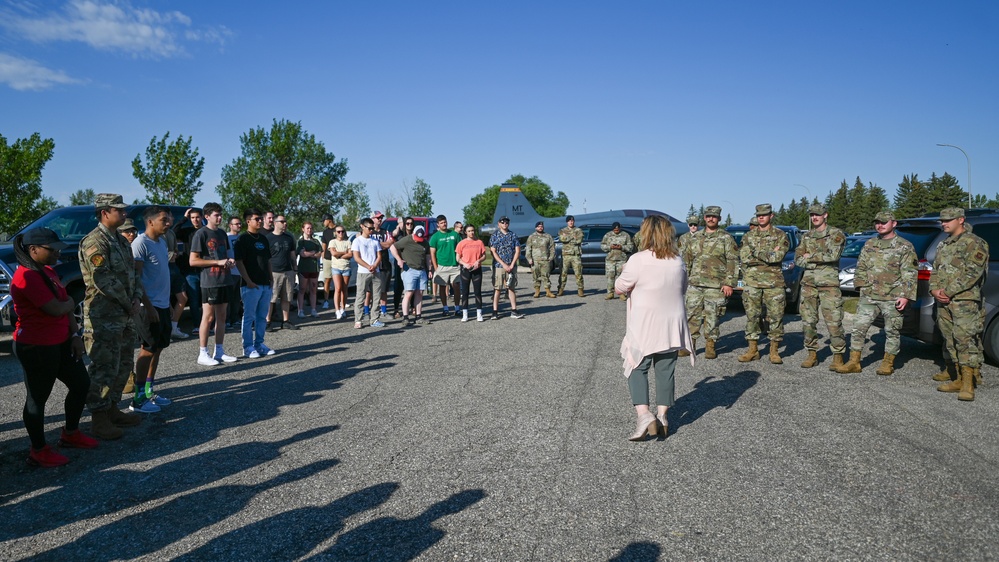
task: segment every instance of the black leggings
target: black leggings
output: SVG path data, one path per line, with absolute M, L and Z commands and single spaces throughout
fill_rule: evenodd
M 481 266 L 472 271 L 462 266 L 460 270 L 461 305 L 463 309 L 468 310 L 469 293 L 470 285 L 475 291 L 475 302 L 478 309 L 482 309 L 482 303 L 481 288 L 483 275 Z
M 71 339 L 63 343 L 56 345 L 36 345 L 13 343 L 13 349 L 24 370 L 27 393 L 23 414 L 23 421 L 33 448 L 37 450 L 45 446 L 44 425 L 44 407 L 57 378 L 68 387 L 68 393 L 65 399 L 65 429 L 71 432 L 77 430 L 90 385 L 90 378 L 82 361 L 75 360 L 72 356 Z

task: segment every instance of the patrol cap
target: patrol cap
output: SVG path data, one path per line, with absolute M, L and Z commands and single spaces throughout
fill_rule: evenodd
M 759 222 L 756 216 L 754 216 L 750 219 L 749 224 L 752 226 L 759 226 Z
M 128 205 L 124 204 L 122 195 L 107 193 L 100 193 L 95 198 L 95 205 L 96 209 L 113 208 L 125 209 Z
M 895 221 L 896 219 L 893 213 L 889 211 L 884 211 L 877 213 L 873 220 L 876 222 L 887 223 L 891 221 Z
M 575 219 L 573 215 L 569 215 L 567 216 L 566 217 L 566 222 L 572 221 L 576 220 Z
M 721 217 L 722 209 L 720 206 L 709 206 L 705 208 L 704 216 L 710 216 Z
M 612 229 L 616 229 L 621 227 L 621 226 L 620 222 L 615 221 L 612 225 Z
M 50 229 L 43 227 L 39 227 L 27 231 L 22 234 L 22 244 L 25 248 L 32 245 L 39 246 L 46 246 L 58 251 L 63 249 L 69 246 L 64 242 L 60 241 L 58 235 Z
M 696 215 L 691 215 L 687 217 L 686 222 L 689 225 L 695 225 L 699 224 L 699 217 Z
M 812 203 L 808 208 L 808 215 L 814 214 L 821 215 L 827 213 L 827 210 L 824 204 L 820 203 Z
M 771 204 L 760 204 L 755 206 L 756 216 L 764 215 L 768 215 L 773 213 Z
M 537 221 L 535 225 L 536 229 L 538 226 L 542 226 L 544 225 L 543 221 Z
M 941 210 L 939 219 L 942 221 L 949 221 L 954 219 L 961 218 L 965 217 L 965 212 L 963 208 L 952 207 Z
M 116 229 L 120 232 L 124 232 L 130 230 L 137 230 L 137 226 L 134 223 L 133 218 L 126 218 L 125 222 Z
M 426 233 L 425 229 L 422 225 L 418 225 L 414 230 L 413 235 L 413 239 L 418 242 L 422 242 L 426 241 Z

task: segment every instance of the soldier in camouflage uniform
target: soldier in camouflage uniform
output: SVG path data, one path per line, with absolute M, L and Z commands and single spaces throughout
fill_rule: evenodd
M 820 340 L 818 326 L 820 312 L 829 332 L 833 358 L 830 371 L 842 366 L 846 343 L 843 325 L 843 303 L 839 279 L 839 260 L 846 243 L 846 237 L 842 230 L 828 225 L 828 215 L 826 207 L 820 203 L 813 203 L 808 209 L 812 228 L 804 234 L 795 252 L 795 264 L 804 270 L 801 282 L 800 307 L 807 357 L 800 367 L 811 368 L 818 364 L 817 352 Z
M 570 215 L 566 217 L 567 226 L 559 231 L 559 239 L 562 244 L 562 267 L 560 275 L 557 296 L 562 296 L 566 284 L 569 268 L 574 271 L 579 297 L 584 297 L 584 289 L 581 259 L 581 247 L 584 237 L 583 231 L 575 226 L 574 216 Z
M 526 246 L 527 259 L 532 268 L 534 287 L 534 298 L 539 297 L 542 284 L 547 297 L 555 299 L 555 294 L 550 291 L 550 280 L 551 262 L 555 256 L 555 249 L 554 240 L 551 235 L 544 232 L 544 222 L 539 220 L 536 224 L 536 231 L 527 238 Z
M 779 344 L 783 337 L 782 317 L 786 305 L 785 286 L 781 265 L 790 244 L 788 235 L 772 224 L 773 213 L 771 204 L 756 205 L 756 216 L 760 227 L 743 235 L 740 257 L 743 270 L 743 301 L 747 319 L 745 335 L 750 347 L 746 353 L 737 358 L 741 363 L 759 359 L 758 342 L 760 334 L 760 321 L 765 305 L 769 326 L 770 351 L 769 358 L 772 363 L 779 364 L 783 362 L 779 354 Z
M 118 408 L 127 379 L 133 368 L 133 352 L 137 336 L 133 318 L 138 312 L 142 294 L 142 287 L 136 274 L 131 247 L 117 231 L 117 227 L 124 223 L 126 216 L 122 196 L 114 194 L 98 194 L 95 201 L 99 225 L 82 240 L 79 247 L 79 259 L 83 280 L 86 286 L 84 304 L 84 341 L 92 363 L 90 375 L 91 384 L 87 399 L 87 405 L 92 414 L 92 433 L 102 439 L 118 439 L 124 434 L 120 428 L 140 424 L 139 415 L 122 413 Z
M 684 250 L 684 246 L 698 231 L 700 219 L 697 215 L 689 215 L 686 220 L 688 227 L 688 232 L 681 234 L 678 238 L 677 243 L 678 251 L 685 264 L 689 273 L 691 264 L 686 259 Z M 638 249 L 638 240 L 637 236 L 632 239 L 637 252 Z
M 601 242 L 601 250 L 606 252 L 605 265 L 605 272 L 608 284 L 606 300 L 614 299 L 614 285 L 623 270 L 629 254 L 633 253 L 634 249 L 631 237 L 628 233 L 622 230 L 619 222 L 613 222 L 612 231 L 605 234 Z M 626 295 L 622 294 L 620 300 L 626 300 Z
M 719 336 L 719 320 L 724 314 L 727 298 L 731 296 L 738 277 L 739 251 L 731 234 L 719 227 L 721 207 L 707 206 L 704 217 L 706 228 L 702 231 L 695 231 L 682 237 L 687 239 L 680 254 L 688 269 L 688 286 L 685 299 L 688 325 L 696 350 L 696 340 L 703 323 L 706 341 L 705 359 L 717 358 L 715 344 Z M 688 356 L 689 352 L 681 350 L 679 356 Z
M 908 304 L 916 298 L 918 260 L 913 245 L 895 232 L 896 221 L 892 212 L 880 212 L 875 216 L 874 225 L 879 235 L 866 242 L 858 258 L 854 284 L 861 291 L 851 338 L 850 361 L 834 370 L 839 373 L 858 373 L 862 370 L 860 362 L 866 336 L 878 313 L 884 318 L 886 340 L 883 361 L 876 374 L 888 376 L 894 372 L 894 361 L 900 350 L 900 332 L 903 322 L 903 312 Z
M 963 208 L 947 208 L 940 212 L 940 224 L 949 237 L 938 243 L 930 284 L 930 294 L 936 299 L 938 323 L 948 354 L 956 363 L 957 380 L 938 386 L 940 392 L 958 392 L 958 399 L 964 401 L 974 400 L 975 376 L 983 362 L 980 339 L 983 331 L 982 300 L 981 289 L 986 277 L 989 258 L 989 248 L 986 242 L 966 229 Z

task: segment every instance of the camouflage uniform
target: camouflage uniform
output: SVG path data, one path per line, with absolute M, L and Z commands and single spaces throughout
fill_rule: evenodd
M 867 334 L 879 312 L 884 319 L 886 340 L 885 353 L 896 357 L 900 350 L 900 332 L 903 322 L 903 313 L 895 307 L 897 299 L 902 298 L 915 302 L 917 286 L 918 259 L 912 243 L 897 235 L 889 239 L 873 237 L 865 243 L 857 262 L 854 283 L 859 290 L 860 296 L 851 337 L 851 352 L 862 352 Z
M 984 283 L 989 259 L 989 248 L 987 243 L 979 237 L 967 231 L 957 236 L 950 236 L 938 244 L 930 284 L 930 291 L 941 289 L 951 299 L 948 304 L 937 303 L 938 324 L 948 353 L 958 366 L 980 368 L 983 361 L 981 342 L 983 323 L 981 287 Z M 941 212 L 941 219 L 945 218 L 945 212 Z
M 100 224 L 80 242 L 79 259 L 83 280 L 86 286 L 84 302 L 84 341 L 92 363 L 90 375 L 91 383 L 86 405 L 93 413 L 116 407 L 133 366 L 133 352 L 137 336 L 132 315 L 132 302 L 142 298 L 142 288 L 135 271 L 131 247 L 120 234 Z M 97 197 L 98 208 L 114 206 L 124 207 L 119 196 L 111 202 L 102 194 Z
M 817 330 L 820 310 L 830 334 L 830 348 L 835 355 L 845 353 L 846 343 L 843 325 L 843 302 L 839 282 L 839 260 L 845 245 L 846 237 L 842 230 L 826 224 L 823 230 L 812 229 L 804 234 L 795 252 L 795 265 L 804 269 L 801 285 L 800 303 L 799 307 L 803 325 L 805 348 L 812 351 L 818 350 L 820 339 Z M 825 208 L 820 204 L 809 207 L 809 213 L 825 214 Z
M 704 230 L 685 235 L 686 241 L 682 253 L 682 260 L 688 264 L 688 285 L 685 300 L 689 330 L 693 339 L 697 338 L 703 323 L 706 339 L 713 342 L 719 338 L 719 319 L 724 315 L 727 299 L 721 290 L 722 286 L 736 287 L 738 276 L 739 251 L 731 234 L 720 228 L 713 232 Z
M 613 295 L 614 289 L 614 283 L 621 273 L 627 260 L 629 254 L 633 253 L 634 248 L 631 237 L 626 231 L 622 230 L 616 234 L 612 231 L 605 234 L 601 242 L 601 250 L 607 253 L 605 260 L 605 271 L 608 284 L 608 293 Z M 620 245 L 621 249 L 614 249 L 610 247 L 613 245 Z
M 547 292 L 550 291 L 550 279 L 551 261 L 555 258 L 554 240 L 550 234 L 542 232 L 541 233 L 535 232 L 529 236 L 526 242 L 526 247 L 527 257 L 532 266 L 532 270 L 535 292 L 542 288 Z
M 558 292 L 561 293 L 565 289 L 569 269 L 572 268 L 574 272 L 577 287 L 581 292 L 584 287 L 581 260 L 581 245 L 584 239 L 583 231 L 579 228 L 575 227 L 571 228 L 567 226 L 559 231 L 559 239 L 562 244 L 562 268 L 559 280 Z
M 781 341 L 783 337 L 782 317 L 786 305 L 785 286 L 781 265 L 785 255 L 789 249 L 789 240 L 786 234 L 771 223 L 767 230 L 757 229 L 749 231 L 743 236 L 740 257 L 743 270 L 743 301 L 747 319 L 745 335 L 747 341 L 755 342 L 759 339 L 762 308 L 766 306 L 769 325 L 769 338 L 772 343 Z

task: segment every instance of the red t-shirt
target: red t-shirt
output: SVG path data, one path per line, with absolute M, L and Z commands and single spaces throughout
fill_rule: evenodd
M 58 345 L 69 339 L 69 318 L 65 315 L 58 317 L 49 315 L 42 311 L 41 307 L 55 298 L 51 290 L 39 272 L 21 266 L 15 271 L 11 285 L 11 293 L 15 312 L 18 316 L 17 325 L 13 335 L 14 342 L 31 345 Z M 44 266 L 45 272 L 54 283 L 59 294 L 59 300 L 64 300 L 68 298 L 67 292 L 61 284 L 58 276 L 50 266 Z

